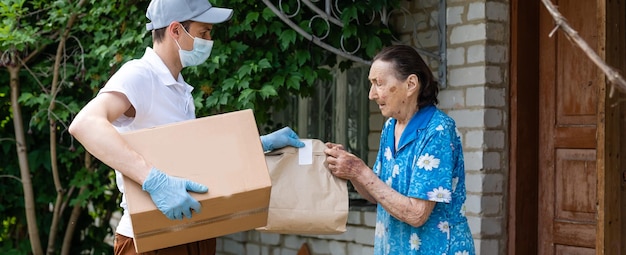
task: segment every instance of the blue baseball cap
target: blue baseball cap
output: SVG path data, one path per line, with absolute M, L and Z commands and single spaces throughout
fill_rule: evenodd
M 153 30 L 167 27 L 171 22 L 176 21 L 181 22 L 190 20 L 198 22 L 214 24 L 225 22 L 231 18 L 233 13 L 232 9 L 213 7 L 211 3 L 206 0 L 152 0 L 149 5 L 146 12 L 146 16 L 151 22 L 146 24 L 147 30 Z

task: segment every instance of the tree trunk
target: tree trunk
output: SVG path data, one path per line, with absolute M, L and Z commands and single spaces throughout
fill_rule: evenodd
M 47 252 L 49 254 L 54 254 L 59 222 L 62 216 L 62 207 L 65 196 L 65 192 L 59 176 L 59 170 L 57 158 L 57 120 L 53 113 L 56 106 L 56 98 L 60 90 L 59 82 L 60 71 L 65 52 L 66 41 L 70 34 L 71 29 L 78 16 L 79 11 L 72 13 L 60 38 L 55 58 L 55 63 L 53 69 L 53 76 L 50 93 L 51 97 L 50 103 L 48 109 L 48 116 L 50 136 L 50 160 L 54 183 L 57 194 L 50 231 Z M 69 244 L 64 243 L 69 235 L 70 239 L 70 243 L 75 227 L 71 226 L 66 229 L 65 238 L 62 250 L 69 253 Z M 72 217 L 77 217 L 70 219 L 69 224 L 73 224 L 80 214 L 80 203 L 75 205 L 72 211 Z M 77 11 L 85 4 L 86 0 L 81 0 L 77 5 Z M 81 192 L 85 191 L 85 187 L 81 187 Z M 70 199 L 68 195 L 67 199 Z
M 13 117 L 17 154 L 19 163 L 22 185 L 24 194 L 25 210 L 31 247 L 31 249 L 34 255 L 43 255 L 43 252 L 39 235 L 36 217 L 34 196 L 28 159 L 28 153 L 26 145 L 21 109 L 18 100 L 20 93 L 19 73 L 20 67 L 18 66 L 9 66 L 11 94 L 11 106 L 13 113 Z

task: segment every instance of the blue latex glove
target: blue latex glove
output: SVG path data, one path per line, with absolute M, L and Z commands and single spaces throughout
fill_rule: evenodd
M 192 209 L 199 214 L 200 211 L 201 204 L 189 195 L 188 191 L 200 193 L 207 193 L 209 188 L 204 185 L 184 179 L 170 176 L 153 167 L 142 185 L 142 189 L 148 192 L 158 209 L 170 219 L 174 219 L 181 220 L 185 216 L 190 219 L 192 214 L 191 208 Z
M 263 151 L 269 151 L 277 149 L 288 146 L 291 146 L 299 148 L 304 147 L 304 142 L 300 141 L 298 135 L 289 127 L 285 127 L 279 130 L 263 136 L 261 136 L 261 140 L 263 147 Z

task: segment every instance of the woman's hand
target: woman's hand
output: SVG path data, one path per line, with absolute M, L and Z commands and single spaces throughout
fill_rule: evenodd
M 325 144 L 327 148 L 324 151 L 327 156 L 325 164 L 327 164 L 327 167 L 334 176 L 344 179 L 349 180 L 353 180 L 361 176 L 364 169 L 368 169 L 368 166 L 359 158 L 353 154 L 347 152 L 341 144 L 329 143 Z

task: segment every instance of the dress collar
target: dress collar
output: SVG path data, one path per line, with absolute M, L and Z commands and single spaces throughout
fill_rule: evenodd
M 416 139 L 418 134 L 418 130 L 424 129 L 426 128 L 436 109 L 435 105 L 429 105 L 422 108 L 417 111 L 412 117 L 407 126 L 403 132 L 399 142 L 398 151 L 404 146 Z M 397 123 L 397 119 L 393 119 L 393 127 Z

